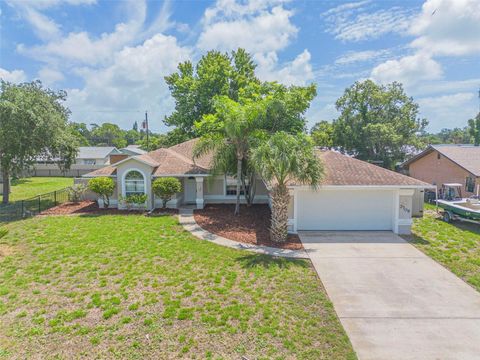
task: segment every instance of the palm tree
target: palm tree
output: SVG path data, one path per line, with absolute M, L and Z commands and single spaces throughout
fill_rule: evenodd
M 288 184 L 292 182 L 298 184 L 310 185 L 314 187 L 318 186 L 324 174 L 322 163 L 316 155 L 312 141 L 304 134 L 293 135 L 282 132 L 277 132 L 266 141 L 251 151 L 251 159 L 257 170 L 265 182 L 271 186 L 272 215 L 271 220 L 270 234 L 272 241 L 278 242 L 282 242 L 286 241 L 288 232 L 288 205 L 290 199 L 288 189 Z
M 212 168 L 212 173 L 222 173 L 227 174 L 232 171 L 232 159 L 236 164 L 236 183 L 237 181 L 235 215 L 239 215 L 240 205 L 240 196 L 242 184 L 242 165 L 248 156 L 251 145 L 255 138 L 255 133 L 260 132 L 259 127 L 259 119 L 265 112 L 266 104 L 261 101 L 241 104 L 232 100 L 227 97 L 218 97 L 215 102 L 215 115 L 206 115 L 197 126 L 198 130 L 204 134 L 200 139 L 194 150 L 194 159 L 210 151 L 214 152 Z

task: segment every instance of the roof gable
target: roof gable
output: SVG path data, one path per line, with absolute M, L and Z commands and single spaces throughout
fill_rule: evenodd
M 78 153 L 76 157 L 78 159 L 101 159 L 105 158 L 111 154 L 121 154 L 121 152 L 115 147 L 102 146 L 98 146 L 96 147 L 79 147 L 78 149 Z
M 408 166 L 412 163 L 434 151 L 436 151 L 475 176 L 480 176 L 480 146 L 477 146 L 465 144 L 442 144 L 438 145 L 429 145 L 425 150 L 403 163 L 402 167 Z

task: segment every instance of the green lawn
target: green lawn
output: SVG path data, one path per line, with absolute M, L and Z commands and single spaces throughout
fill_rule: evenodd
M 9 233 L 0 240 L 0 249 L 4 255 L 0 262 L 0 353 L 7 357 L 69 358 L 74 357 L 119 358 L 156 358 L 239 359 L 243 355 L 250 359 L 356 359 L 351 345 L 309 261 L 279 259 L 223 247 L 195 239 L 181 228 L 174 216 L 148 217 L 137 215 L 104 215 L 100 216 L 39 217 L 8 224 Z
M 426 205 L 425 210 L 425 216 L 419 219 L 415 219 L 413 229 L 412 227 L 413 236 L 406 238 L 418 248 L 437 261 L 449 269 L 458 276 L 480 291 L 480 227 L 474 224 L 455 222 L 450 224 L 443 221 L 435 212 L 435 207 L 431 205 Z
M 12 185 L 10 197 L 10 201 L 14 201 L 27 199 L 38 195 L 50 192 L 68 187 L 73 185 L 73 178 L 59 177 L 32 177 L 30 178 L 24 178 L 16 180 L 12 180 Z M 0 201 L 2 200 L 2 196 L 0 193 Z

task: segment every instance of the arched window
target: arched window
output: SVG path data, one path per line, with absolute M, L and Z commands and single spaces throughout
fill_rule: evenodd
M 133 170 L 131 171 L 130 171 L 126 174 L 124 184 L 125 182 L 125 196 L 127 197 L 131 195 L 140 194 L 142 195 L 145 194 L 145 189 L 144 176 L 139 171 Z

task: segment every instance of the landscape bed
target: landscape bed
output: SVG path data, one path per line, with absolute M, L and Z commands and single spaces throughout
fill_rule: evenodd
M 0 354 L 6 357 L 70 358 L 75 357 L 120 358 L 238 358 L 244 356 L 250 359 L 272 358 L 325 359 L 356 359 L 351 345 L 309 261 L 276 258 L 223 247 L 197 239 L 182 229 L 175 216 L 83 214 L 75 216 L 43 216 L 8 224 L 8 233 L 0 242 L 6 251 L 0 260 Z
M 194 218 L 198 225 L 204 229 L 210 232 L 228 239 L 250 244 L 278 247 L 281 248 L 295 250 L 303 249 L 302 243 L 297 235 L 290 233 L 285 243 L 275 243 L 270 240 L 269 230 L 271 213 L 269 207 L 265 204 L 253 205 L 249 207 L 242 205 L 238 216 L 234 216 L 234 205 L 219 204 L 217 205 L 207 205 L 203 210 L 194 210 Z

